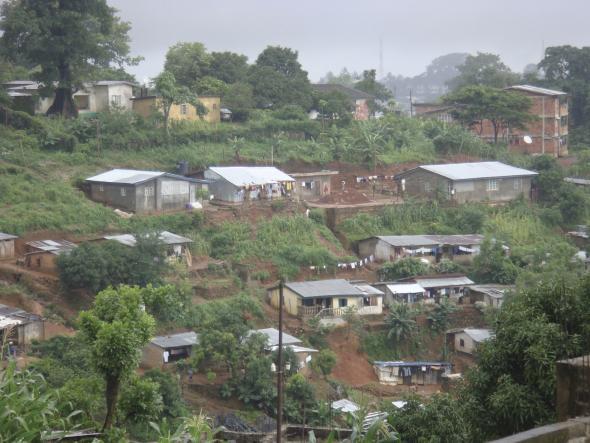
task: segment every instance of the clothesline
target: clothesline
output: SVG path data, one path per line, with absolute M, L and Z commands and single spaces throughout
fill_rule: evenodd
M 340 262 L 336 265 L 338 269 L 352 270 L 363 267 L 374 261 L 375 259 L 374 255 L 364 258 L 357 261 L 342 263 L 344 262 Z M 328 271 L 328 265 L 323 265 L 321 266 L 309 266 L 309 269 L 313 271 Z

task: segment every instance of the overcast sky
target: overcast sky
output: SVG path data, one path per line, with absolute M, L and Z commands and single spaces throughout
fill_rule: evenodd
M 337 72 L 343 67 L 358 71 L 370 68 L 379 69 L 379 38 L 383 43 L 383 71 L 411 76 L 420 73 L 434 57 L 452 52 L 497 52 L 512 69 L 520 71 L 526 64 L 540 60 L 544 46 L 568 44 L 579 46 L 589 46 L 588 19 L 590 15 L 590 0 L 402 0 L 108 0 L 111 5 L 119 9 L 121 17 L 132 24 L 132 50 L 134 55 L 142 55 L 146 59 L 138 66 L 130 69 L 139 81 L 156 75 L 162 70 L 166 49 L 178 41 L 200 41 L 211 51 L 232 51 L 247 55 L 252 62 L 267 45 L 287 46 L 299 51 L 300 60 L 314 82 L 330 70 Z

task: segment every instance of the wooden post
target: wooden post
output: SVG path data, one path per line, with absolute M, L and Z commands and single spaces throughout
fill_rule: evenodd
M 283 323 L 283 281 L 281 278 L 279 285 L 279 330 L 278 353 L 277 383 L 277 431 L 276 442 L 281 443 L 282 439 L 282 421 L 283 397 L 282 393 L 283 389 L 282 383 L 283 367 L 283 345 L 282 347 L 283 339 L 282 333 Z

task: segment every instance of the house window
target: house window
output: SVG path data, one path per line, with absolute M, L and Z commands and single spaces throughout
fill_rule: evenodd
M 496 179 L 489 179 L 487 183 L 487 191 L 497 191 L 498 189 L 498 183 Z
M 424 182 L 424 191 L 427 193 L 431 192 L 431 186 L 430 182 Z
M 151 187 L 148 187 L 144 188 L 144 194 L 146 197 L 153 196 L 154 194 L 154 188 L 150 186 Z
M 561 117 L 561 121 L 560 123 L 562 127 L 567 127 L 568 123 L 568 116 L 563 116 Z
M 185 103 L 184 103 L 180 105 L 180 111 L 181 115 L 187 115 L 188 113 L 188 105 Z
M 99 184 L 98 188 L 100 192 L 104 192 L 104 188 L 103 184 Z
M 561 146 L 564 146 L 568 144 L 568 136 L 566 135 L 564 135 L 560 137 L 559 141 Z
M 121 196 L 124 196 L 122 197 L 126 196 L 126 188 L 122 187 L 121 189 L 120 187 L 120 192 Z
M 514 187 L 514 190 L 518 191 L 523 189 L 523 179 L 521 178 L 515 178 L 513 183 Z
M 344 308 L 342 307 L 347 307 L 347 302 L 349 301 L 345 298 L 340 298 L 339 301 L 339 307 Z
M 465 345 L 464 339 L 460 339 L 459 343 L 460 345 L 460 347 L 464 347 Z
M 122 102 L 122 96 L 120 95 L 112 95 L 111 98 L 111 104 L 118 107 L 121 106 Z
M 217 104 L 213 104 L 212 107 L 213 110 L 217 110 Z

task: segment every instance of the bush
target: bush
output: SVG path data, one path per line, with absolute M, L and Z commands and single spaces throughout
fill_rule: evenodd
M 312 361 L 312 366 L 316 371 L 320 373 L 325 377 L 329 375 L 336 364 L 336 354 L 332 351 L 328 349 L 323 349 L 318 353 Z
M 323 210 L 316 208 L 314 208 L 310 210 L 309 214 L 309 218 L 316 223 L 323 225 L 325 225 L 325 215 Z
M 429 270 L 429 266 L 418 259 L 411 257 L 403 258 L 394 262 L 385 263 L 378 271 L 378 276 L 381 281 L 389 281 L 407 277 L 422 275 L 427 274 Z

